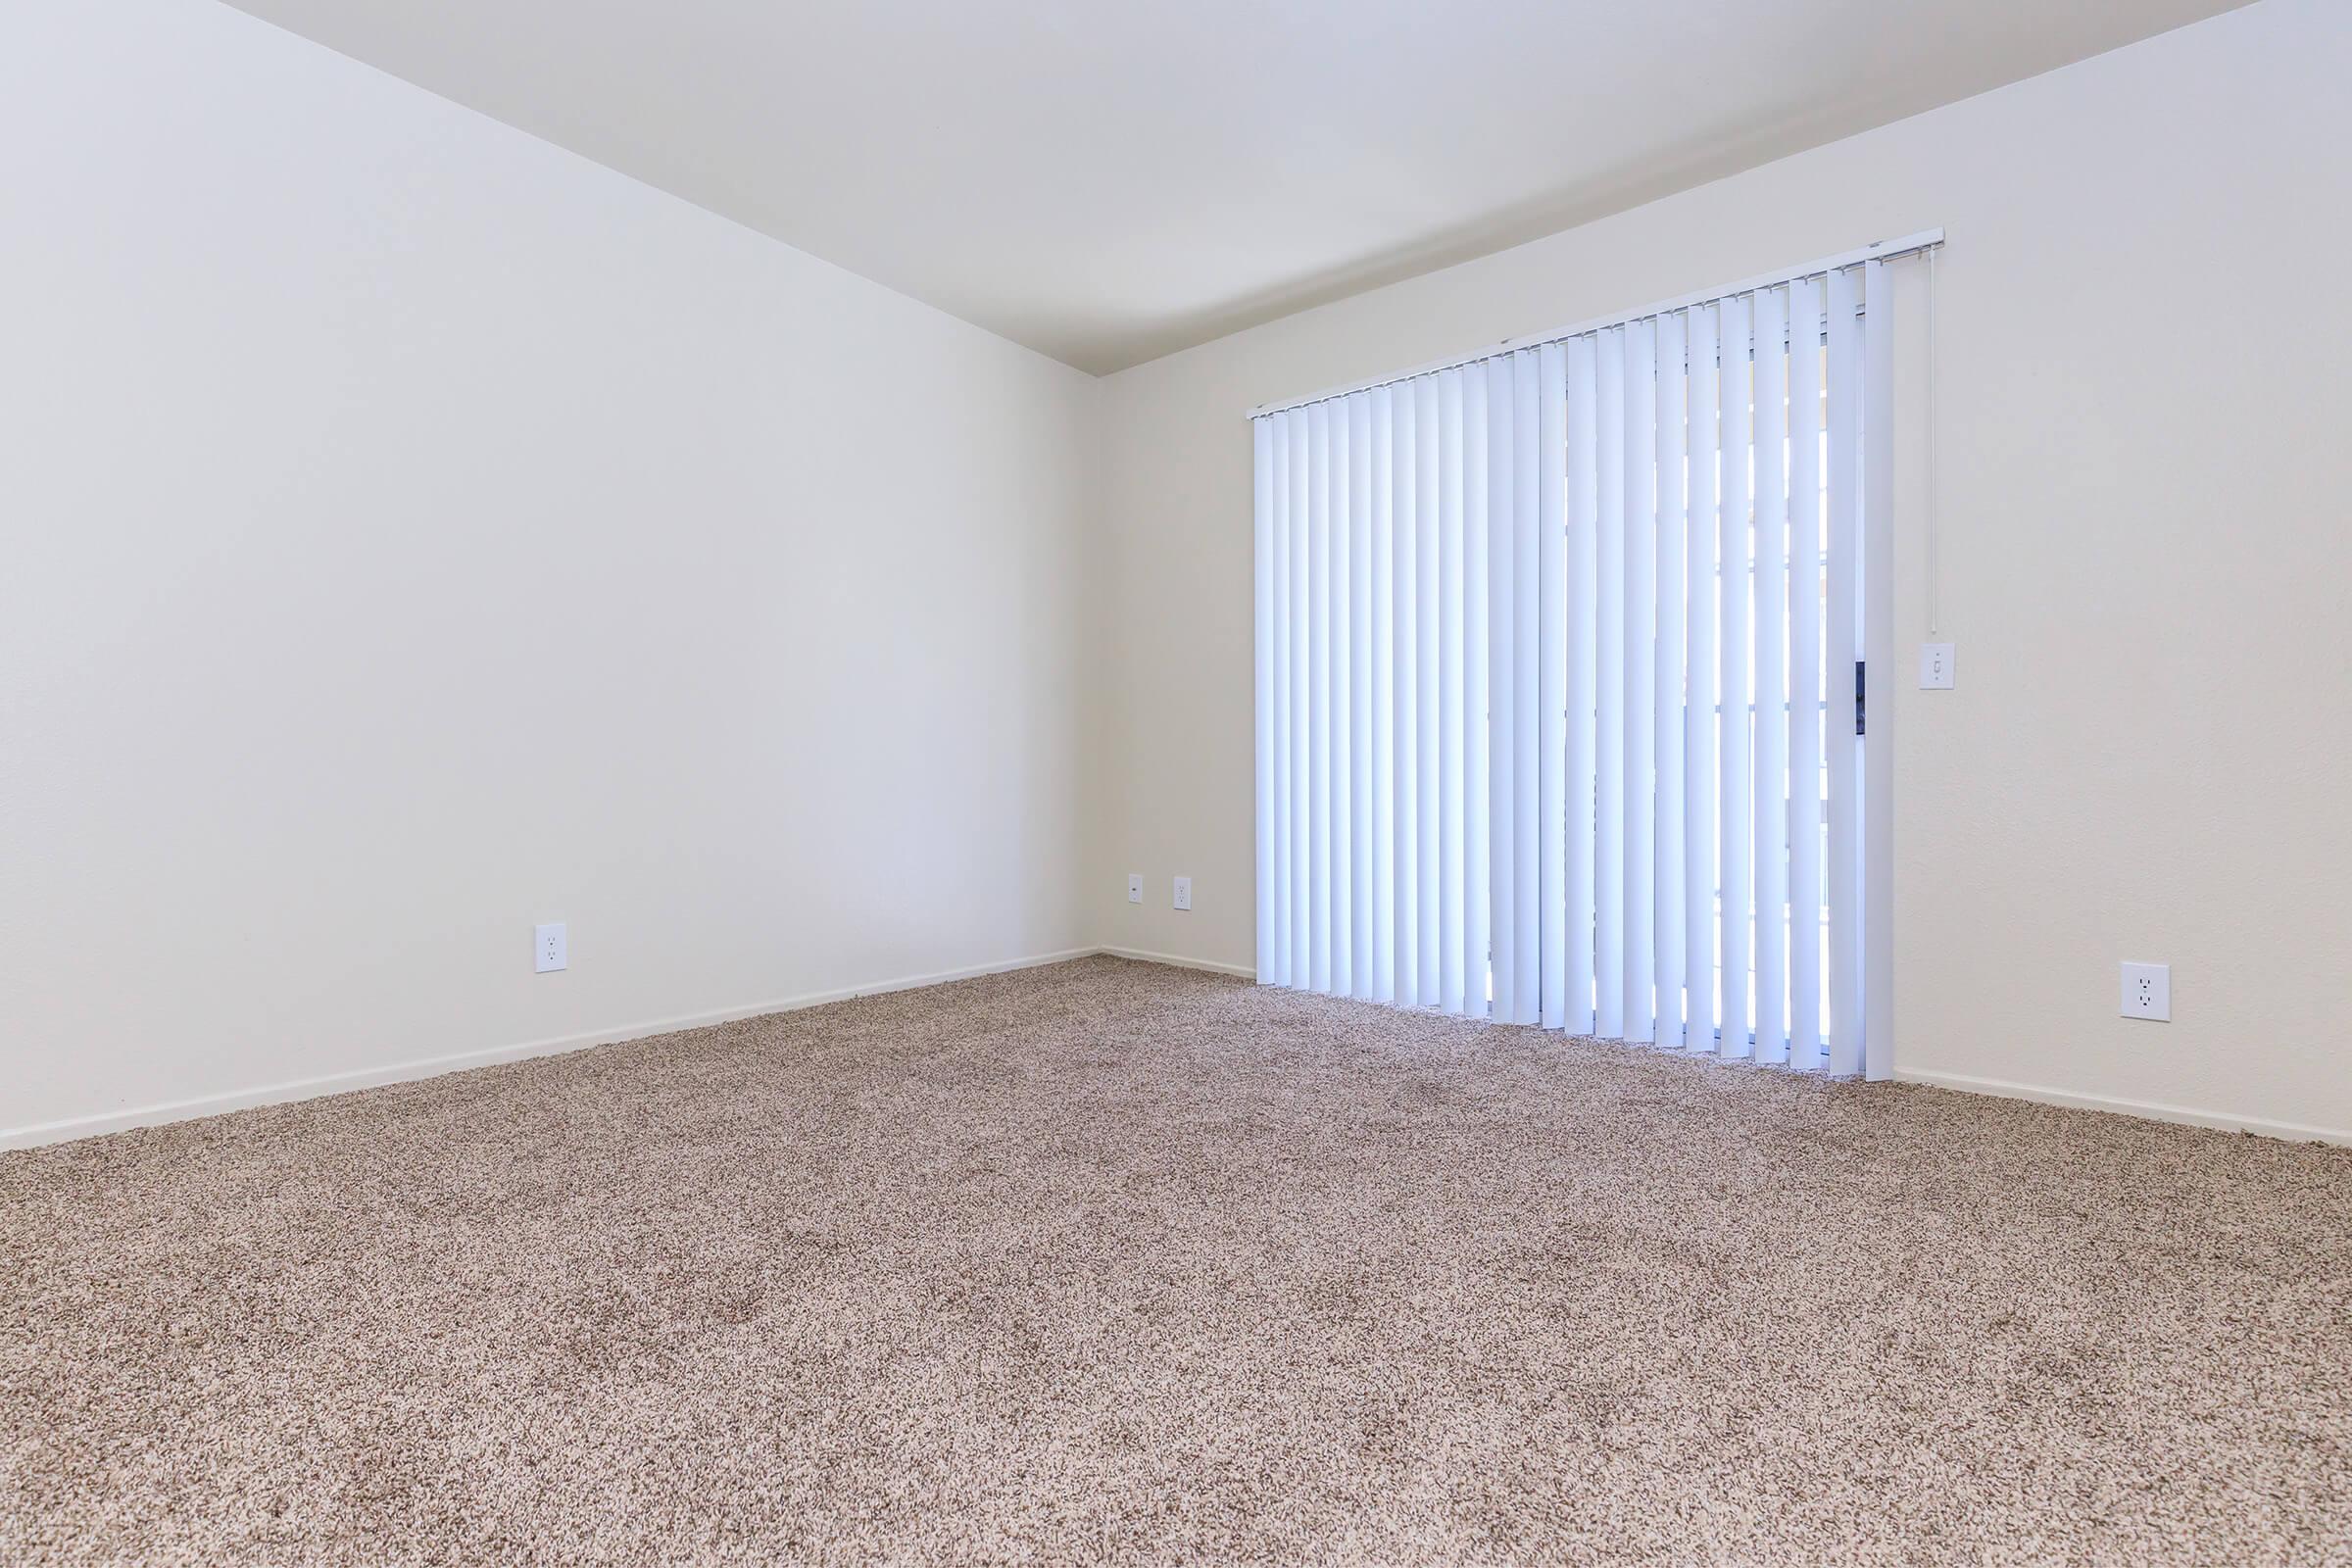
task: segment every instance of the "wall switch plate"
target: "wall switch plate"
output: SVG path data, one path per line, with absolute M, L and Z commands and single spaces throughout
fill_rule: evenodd
M 2123 1016 L 2160 1021 L 2170 1021 L 2169 964 L 2126 962 L 2121 964 L 2121 987 L 2120 1009 Z
M 1188 876 L 1176 876 L 1173 881 L 1173 908 L 1180 911 L 1189 911 L 1192 907 L 1192 879 Z
M 1921 646 L 1919 688 L 1925 690 L 1948 690 L 1954 688 L 1954 645 L 1950 643 L 1928 643 Z
M 534 929 L 534 971 L 542 973 L 564 970 L 567 966 L 567 929 L 564 922 L 538 924 Z
M 1143 876 L 1139 873 L 1130 873 L 1127 880 L 1127 899 L 1130 904 L 1141 904 L 1143 900 Z

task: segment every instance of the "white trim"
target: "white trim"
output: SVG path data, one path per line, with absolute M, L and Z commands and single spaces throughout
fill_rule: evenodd
M 1249 965 L 1104 945 L 1082 948 L 629 1025 L 319 1077 L 102 1114 L 0 1130 L 0 1151 L 57 1144 L 120 1131 L 439 1076 L 447 1073 L 640 1039 L 842 1001 L 1058 963 L 1100 955 L 1253 980 L 1256 971 Z M 2319 1141 L 2352 1148 L 2352 1132 L 2113 1097 L 2065 1091 L 1996 1079 L 1897 1067 L 1895 1080 L 1957 1091 L 2256 1134 L 2290 1141 Z
M 1864 797 L 1862 846 L 1865 1075 L 1875 1079 L 1890 1078 L 1897 1049 L 1894 946 L 1897 917 L 1895 891 L 1896 661 L 1893 623 L 1895 610 L 1894 328 L 1891 270 L 1880 261 L 1863 268 L 1865 291 L 1864 378 L 1862 406 L 1864 480 L 1860 520 L 1860 593 L 1864 632 L 1856 652 L 1865 669 Z M 1876 692 L 1868 689 L 1868 668 L 1881 669 Z
M 629 1041 L 769 1014 L 803 1009 L 863 996 L 884 994 L 1083 958 L 1107 950 L 1083 947 L 1043 955 L 888 980 L 557 1037 L 231 1091 L 220 1094 L 0 1130 L 0 1150 L 38 1147 L 126 1130 L 439 1076 L 451 1072 Z
M 1132 960 L 1228 975 L 1250 980 L 1256 979 L 1256 970 L 1252 966 L 1149 951 L 1114 947 L 1103 947 L 1093 951 L 1102 955 Z
M 2352 1147 L 2352 1130 L 2333 1129 L 2130 1099 L 2074 1092 L 1997 1079 L 1896 1067 L 1895 1080 L 1969 1093 L 2030 1101 L 2054 1105 L 2123 1114 L 2148 1119 L 2256 1134 L 2288 1141 L 2317 1141 Z
M 1890 260 L 1939 246 L 1944 242 L 1944 229 L 1937 227 L 1891 240 L 1876 242 L 1825 258 L 1566 326 L 1507 339 L 1470 354 L 1459 355 L 1409 369 L 1387 373 L 1289 400 L 1258 405 L 1247 413 L 1251 419 L 1477 363 L 1524 348 L 1539 348 L 1652 317 L 1788 282 L 1873 260 Z

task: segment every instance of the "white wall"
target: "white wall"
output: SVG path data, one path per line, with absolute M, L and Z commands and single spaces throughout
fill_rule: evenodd
M 1896 1063 L 1900 1074 L 2352 1137 L 2352 625 L 2351 294 L 2334 275 L 2352 245 L 2352 9 L 2330 0 L 2266 0 L 2250 9 L 1490 258 L 1300 315 L 1108 379 L 1109 505 L 1098 552 L 1086 906 L 1094 933 L 1109 943 L 1245 966 L 1252 961 L 1250 407 L 1930 226 L 1949 229 L 1939 270 L 1943 635 L 1958 644 L 1958 690 L 1930 695 L 1896 684 Z M 1898 648 L 1913 652 L 1925 629 L 1919 464 L 1912 462 L 1900 510 Z M 2159 1026 L 2116 1017 L 2119 959 L 2170 960 L 2175 1022 Z M 1167 875 L 1196 876 L 1196 911 L 1168 909 Z M 1126 871 L 1148 874 L 1147 904 L 1124 903 Z
M 388 1077 L 416 1059 L 524 1047 L 1077 947 L 1077 583 L 1096 387 L 1086 376 L 234 12 L 195 0 L 14 0 L 0 43 L 0 1140 L 94 1129 L 160 1103 L 229 1101 L 332 1076 Z M 571 970 L 534 977 L 529 928 L 568 920 Z

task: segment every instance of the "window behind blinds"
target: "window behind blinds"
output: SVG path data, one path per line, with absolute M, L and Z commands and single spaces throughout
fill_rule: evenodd
M 1891 316 L 1886 261 L 1833 266 L 1255 417 L 1258 974 L 1262 982 L 1843 1073 L 1886 1070 L 1865 1029 L 1867 749 L 1856 676 L 1872 625 L 1868 537 L 1883 540 L 1890 504 Z

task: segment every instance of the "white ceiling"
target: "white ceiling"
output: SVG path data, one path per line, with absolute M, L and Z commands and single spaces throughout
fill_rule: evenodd
M 1310 305 L 1514 243 L 2232 8 L 2233 0 L 234 0 L 245 10 L 1091 372 L 1120 368 Z

